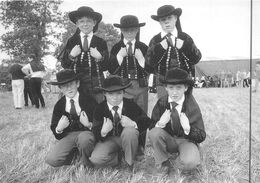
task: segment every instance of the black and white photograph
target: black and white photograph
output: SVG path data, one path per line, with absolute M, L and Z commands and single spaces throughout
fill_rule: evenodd
M 260 1 L 253 0 L 66 0 L 0 0 L 0 164 L 0 183 L 193 183 L 260 183 L 260 23 Z

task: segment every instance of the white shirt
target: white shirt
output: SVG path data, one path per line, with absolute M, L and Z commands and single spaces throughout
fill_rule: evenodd
M 72 98 L 74 101 L 75 108 L 78 115 L 79 117 L 81 110 L 81 108 L 79 104 L 79 93 L 77 92 L 75 96 Z M 65 111 L 69 113 L 70 113 L 71 106 L 71 102 L 69 101 L 72 99 L 66 96 L 65 99 L 66 97 L 66 102 Z
M 170 108 L 172 111 L 172 107 L 171 102 L 176 102 L 178 104 L 175 108 L 177 111 L 179 115 L 179 118 L 181 113 L 181 112 L 184 100 L 185 100 L 185 95 L 183 95 L 181 99 L 178 101 L 173 101 L 170 97 L 169 95 L 168 98 L 168 103 L 170 104 Z M 160 125 L 159 126 L 158 121 L 155 126 L 156 127 L 164 128 L 166 126 L 164 125 Z
M 93 32 L 90 32 L 87 37 L 88 43 L 88 47 L 89 47 L 93 36 Z M 80 32 L 80 36 L 82 45 L 83 47 L 84 42 L 84 38 L 85 34 L 82 32 Z
M 139 60 L 137 60 L 139 64 L 143 69 L 145 65 L 145 59 L 143 56 L 143 59 Z M 121 65 L 123 60 L 123 57 L 122 57 L 117 54 L 117 56 L 118 64 Z M 131 41 L 132 45 L 132 53 L 134 53 L 135 46 L 136 40 L 137 39 L 135 39 Z M 123 41 L 126 46 L 127 51 L 129 48 L 129 44 L 128 43 L 129 41 L 124 38 Z
M 117 111 L 119 115 L 120 119 L 121 118 L 123 105 L 123 101 L 117 106 L 119 107 Z M 112 114 L 113 117 L 115 113 L 115 111 L 113 109 L 114 106 L 113 106 L 107 102 L 108 107 Z
M 31 78 L 43 78 L 45 76 L 45 72 L 43 71 L 39 71 L 33 72 L 33 70 L 32 69 L 30 64 L 31 63 L 27 64 L 24 66 L 23 66 L 22 70 L 24 70 L 29 74 L 31 74 Z
M 175 38 L 179 37 L 178 36 L 178 32 L 176 26 L 173 31 L 172 30 L 171 35 L 172 33 L 171 38 L 174 46 L 175 42 Z M 164 38 L 168 33 L 163 31 L 161 33 L 161 38 Z

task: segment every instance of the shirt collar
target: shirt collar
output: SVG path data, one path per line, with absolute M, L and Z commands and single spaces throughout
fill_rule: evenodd
M 174 29 L 171 33 L 173 35 L 171 36 L 178 37 L 178 31 L 176 27 L 176 25 Z M 161 38 L 163 38 L 168 34 L 166 32 L 162 31 L 161 34 Z
M 112 109 L 114 106 L 110 104 L 107 102 L 107 103 L 109 110 L 110 111 L 114 109 Z M 123 107 L 123 101 L 118 105 L 119 109 L 122 109 Z
M 178 101 L 176 102 L 178 105 L 182 105 L 185 99 L 185 95 L 183 94 L 182 98 Z M 173 101 L 170 97 L 169 95 L 168 98 L 168 103 L 174 102 L 176 101 Z
M 126 43 L 130 42 L 128 41 L 124 38 L 123 41 L 125 45 L 129 45 Z M 134 44 L 135 46 L 136 39 L 135 39 L 131 41 L 133 47 Z
M 93 36 L 93 31 L 88 34 L 88 38 L 90 38 L 90 40 Z M 85 34 L 82 32 L 80 32 L 80 37 L 83 38 L 84 38 Z
M 71 99 L 75 100 L 74 101 L 74 102 L 78 102 L 79 100 L 79 92 L 77 92 L 75 96 L 72 98 L 70 98 L 66 96 L 66 101 L 70 102 Z

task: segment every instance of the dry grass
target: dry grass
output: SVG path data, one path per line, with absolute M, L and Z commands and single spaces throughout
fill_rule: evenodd
M 151 174 L 154 165 L 154 161 L 152 155 L 153 151 L 149 145 L 146 149 L 146 157 L 145 161 L 137 163 L 136 168 L 137 172 L 132 175 L 128 174 L 124 169 L 105 169 L 93 170 L 85 169 L 81 166 L 75 165 L 58 168 L 49 167 L 44 161 L 46 154 L 54 143 L 55 140 L 49 128 L 51 115 L 53 106 L 57 99 L 57 95 L 48 95 L 46 104 L 47 108 L 38 110 L 31 108 L 23 109 L 18 111 L 13 109 L 11 93 L 0 93 L 0 111 L 1 115 L 0 128 L 0 183 L 20 182 L 29 183 L 38 183 L 42 182 L 51 183 L 74 183 L 102 182 L 107 183 L 111 182 L 118 183 L 124 182 L 135 183 L 162 183 L 175 182 L 179 183 L 188 182 L 216 183 L 235 182 L 248 182 L 249 148 L 249 89 L 237 88 L 210 88 L 208 89 L 195 89 L 194 94 L 201 108 L 204 118 L 207 135 L 206 141 L 202 143 L 202 147 L 203 161 L 201 171 L 195 177 L 183 176 L 177 171 L 175 175 L 170 178 L 155 174 Z M 252 94 L 252 111 L 252 182 L 260 182 L 260 124 L 258 124 L 260 117 L 260 92 Z M 150 101 L 152 106 L 155 98 L 151 95 Z

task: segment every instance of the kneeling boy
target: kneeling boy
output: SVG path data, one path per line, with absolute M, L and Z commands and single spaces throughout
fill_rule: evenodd
M 80 74 L 75 74 L 73 70 L 66 69 L 62 70 L 56 74 L 57 82 L 49 82 L 53 85 L 58 85 L 60 89 L 64 95 L 55 105 L 53 112 L 51 124 L 51 129 L 55 137 L 55 138 L 59 140 L 52 150 L 51 150 L 47 156 L 46 161 L 50 166 L 56 167 L 64 165 L 70 165 L 73 159 L 75 154 L 74 152 L 79 152 L 80 158 L 84 166 L 92 166 L 88 158 L 89 158 L 94 148 L 95 143 L 95 139 L 93 134 L 90 130 L 92 126 L 92 122 L 93 110 L 96 105 L 96 101 L 90 97 L 79 93 L 78 91 Z
M 128 170 L 133 170 L 133 166 L 139 144 L 144 145 L 146 131 L 150 124 L 150 120 L 141 108 L 132 100 L 124 98 L 125 89 L 131 86 L 131 83 L 124 83 L 122 77 L 110 75 L 109 77 L 104 80 L 103 87 L 99 88 L 103 90 L 106 100 L 99 104 L 98 105 L 95 110 L 93 120 L 93 132 L 97 141 L 97 144 L 89 160 L 94 164 L 95 167 L 100 167 L 115 166 L 119 163 L 119 159 L 120 153 L 123 149 L 125 160 L 128 165 Z
M 153 123 L 151 127 L 152 128 L 148 135 L 154 150 L 155 161 L 159 165 L 159 169 L 164 173 L 169 173 L 170 168 L 176 167 L 182 170 L 193 170 L 200 162 L 200 156 L 198 146 L 198 144 L 205 140 L 206 134 L 204 129 L 204 125 L 200 109 L 197 103 L 191 93 L 193 82 L 186 71 L 179 68 L 174 68 L 166 73 L 165 80 L 161 82 L 164 83 L 168 95 L 161 97 L 157 102 L 153 110 L 152 115 Z M 169 160 L 168 153 L 178 152 L 179 154 L 174 164 Z

